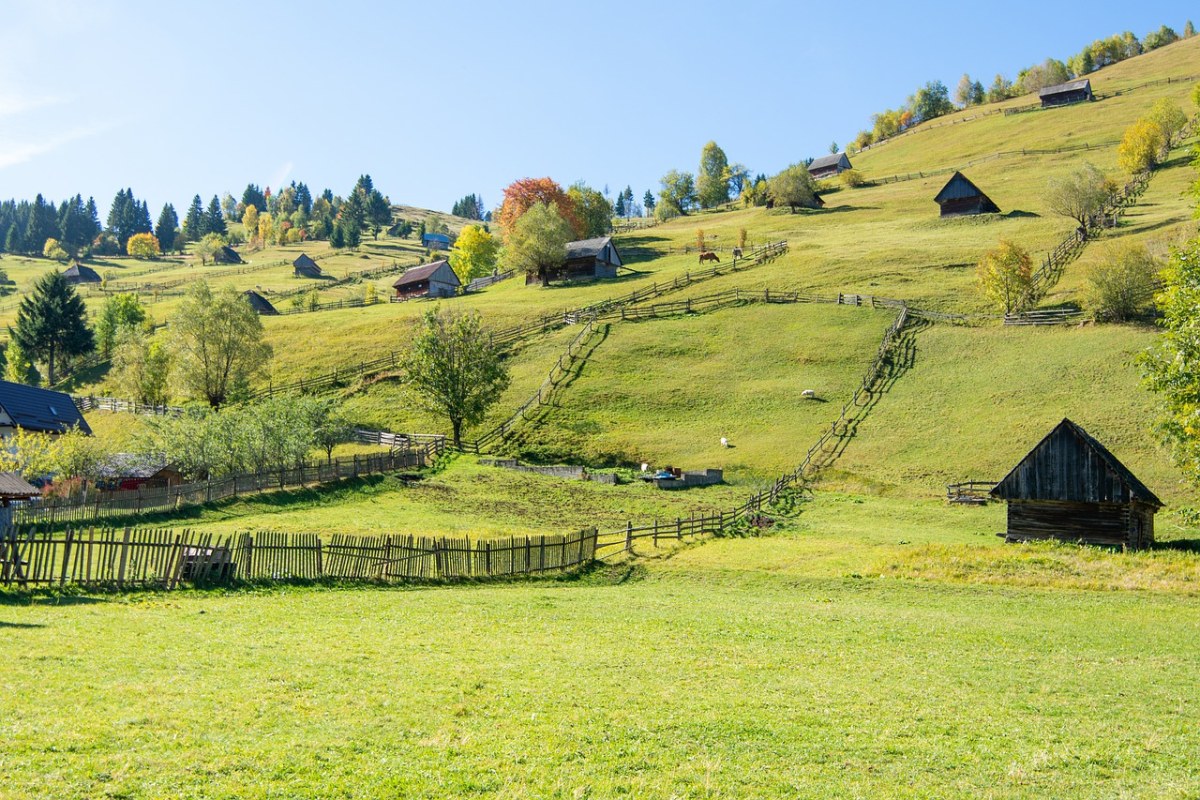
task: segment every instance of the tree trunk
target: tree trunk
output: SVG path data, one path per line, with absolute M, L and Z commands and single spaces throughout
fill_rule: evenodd
M 462 418 L 451 418 L 454 445 L 456 449 L 461 449 L 461 438 Z
M 52 387 L 56 383 L 55 360 L 55 349 L 52 345 L 48 353 L 47 368 L 47 385 Z

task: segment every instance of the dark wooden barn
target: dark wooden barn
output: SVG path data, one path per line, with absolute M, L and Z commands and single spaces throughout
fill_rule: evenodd
M 955 173 L 934 199 L 940 205 L 940 216 L 945 217 L 991 213 L 999 213 L 1000 210 L 992 200 L 960 172 Z
M 316 279 L 326 277 L 325 274 L 314 260 L 306 254 L 304 252 L 293 261 L 294 273 L 294 277 L 301 278 L 311 278 Z
M 392 284 L 395 291 L 395 300 L 404 300 L 422 297 L 449 298 L 456 296 L 461 288 L 461 281 L 447 260 L 444 259 L 409 269 Z
M 102 282 L 102 278 L 94 269 L 77 263 L 63 272 L 63 275 L 67 282 L 72 284 L 93 283 L 98 283 Z
M 231 247 L 226 245 L 217 250 L 213 255 L 213 260 L 214 264 L 239 264 L 244 263 L 239 254 Z
M 991 496 L 1008 502 L 1006 541 L 1052 539 L 1137 549 L 1152 546 L 1154 538 L 1154 515 L 1164 504 L 1106 448 L 1074 422 L 1064 418 L 991 492 Z
M 267 299 L 257 292 L 253 290 L 248 290 L 243 293 L 253 309 L 260 315 L 275 315 L 279 313 Z
M 1094 100 L 1094 96 L 1088 79 L 1080 79 L 1061 84 L 1042 88 L 1038 93 L 1042 108 L 1046 108 Z
M 813 178 L 818 180 L 831 177 L 835 177 L 842 172 L 852 169 L 852 165 L 845 153 L 838 153 L 824 156 L 814 159 L 808 166 L 808 171 Z
M 590 239 L 571 242 L 566 245 L 566 259 L 561 267 L 549 269 L 541 276 L 531 273 L 526 276 L 526 284 L 556 281 L 577 281 L 615 278 L 623 264 L 621 257 L 610 235 Z
M 163 488 L 183 483 L 183 475 L 164 458 L 131 453 L 116 453 L 100 464 L 97 470 L 97 484 L 100 488 L 110 490 L 135 490 L 141 488 Z

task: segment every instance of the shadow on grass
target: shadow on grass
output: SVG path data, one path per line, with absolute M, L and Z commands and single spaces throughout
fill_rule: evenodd
M 1156 541 L 1153 547 L 1154 550 L 1165 550 L 1196 553 L 1200 553 L 1200 539 L 1176 539 L 1178 540 Z

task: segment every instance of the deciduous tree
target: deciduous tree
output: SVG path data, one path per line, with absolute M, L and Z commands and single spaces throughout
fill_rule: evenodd
M 129 256 L 141 259 L 149 259 L 158 256 L 161 252 L 159 240 L 151 233 L 140 233 L 132 236 L 126 244 L 126 251 Z
M 1138 120 L 1126 130 L 1118 147 L 1118 162 L 1125 171 L 1131 174 L 1137 174 L 1153 168 L 1157 164 L 1166 142 L 1161 128 L 1153 121 L 1144 118 Z
M 591 238 L 601 236 L 611 231 L 612 226 L 613 206 L 604 195 L 580 181 L 572 185 L 568 190 L 567 195 L 575 211 L 581 227 L 577 232 L 581 238 Z
M 1086 236 L 1089 225 L 1104 209 L 1112 196 L 1114 187 L 1104 173 L 1092 164 L 1088 163 L 1064 177 L 1051 179 L 1048 184 L 1046 192 L 1046 202 L 1049 208 L 1056 213 L 1076 221 L 1082 234 Z
M 478 424 L 509 384 L 508 370 L 497 349 L 483 330 L 477 313 L 444 312 L 436 307 L 426 312 L 403 364 L 409 385 L 419 405 L 431 413 L 441 414 L 449 419 L 455 446 L 460 448 L 463 426 Z M 538 203 L 521 218 L 540 208 L 555 214 L 546 204 Z
M 231 286 L 214 293 L 205 280 L 192 285 L 172 320 L 170 329 L 176 372 L 181 394 L 204 400 L 214 407 L 222 405 L 248 388 L 250 380 L 266 366 L 272 354 L 272 348 L 264 340 L 261 320 L 244 296 Z
M 985 297 L 1003 311 L 1006 315 L 1021 311 L 1028 304 L 1033 285 L 1032 261 L 1026 250 L 1011 242 L 1002 240 L 998 247 L 987 253 L 979 263 L 977 269 L 978 284 Z
M 553 206 L 559 216 L 566 222 L 573 234 L 582 238 L 583 226 L 569 197 L 562 187 L 550 178 L 526 178 L 515 181 L 504 189 L 503 200 L 496 218 L 503 229 L 506 240 L 518 219 L 522 217 L 530 208 L 539 203 Z
M 135 293 L 119 293 L 107 297 L 102 307 L 96 323 L 95 334 L 97 348 L 106 357 L 111 355 L 117 339 L 125 329 L 138 330 L 147 322 L 147 312 Z
M 804 164 L 793 164 L 770 179 L 768 189 L 770 197 L 777 206 L 787 206 L 794 212 L 799 207 L 816 208 L 816 185 Z
M 573 233 L 568 224 L 559 214 L 555 207 L 545 203 L 536 203 L 518 218 L 510 230 L 502 255 L 503 261 L 508 268 L 533 276 L 544 284 L 548 282 L 548 271 L 565 263 L 567 243 L 572 240 Z
M 1133 318 L 1150 303 L 1159 284 L 1158 275 L 1160 265 L 1149 253 L 1144 244 L 1118 241 L 1109 243 L 1098 262 L 1093 266 L 1088 275 L 1089 286 L 1085 298 L 1086 305 L 1097 319 L 1119 322 Z
M 701 208 L 712 208 L 726 202 L 729 197 L 729 164 L 725 152 L 713 141 L 709 141 L 702 149 L 701 158 L 696 180 L 696 195 Z
M 469 225 L 462 230 L 455 243 L 450 255 L 450 264 L 461 281 L 465 284 L 474 279 L 492 274 L 496 266 L 501 244 L 498 239 L 478 225 Z

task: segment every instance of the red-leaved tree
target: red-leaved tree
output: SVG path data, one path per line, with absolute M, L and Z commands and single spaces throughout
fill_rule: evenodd
M 577 237 L 582 238 L 584 234 L 584 228 L 573 202 L 561 186 L 551 179 L 547 178 L 524 178 L 513 182 L 504 191 L 504 198 L 496 219 L 503 228 L 506 236 L 512 231 L 516 221 L 531 207 L 538 203 L 545 203 L 555 207 L 559 214 L 567 223 Z

